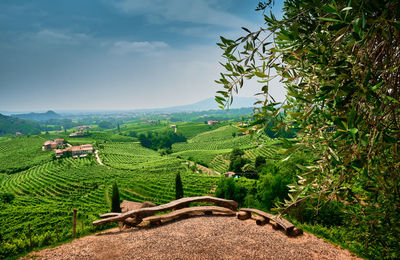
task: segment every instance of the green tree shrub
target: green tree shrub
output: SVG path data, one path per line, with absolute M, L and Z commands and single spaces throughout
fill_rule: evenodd
M 121 212 L 120 203 L 121 203 L 120 200 L 119 192 L 117 182 L 114 182 L 113 186 L 112 187 L 112 195 L 111 204 L 111 212 Z
M 400 2 L 396 0 L 368 1 L 329 0 L 325 1 L 303 0 L 285 0 L 282 18 L 278 19 L 272 14 L 264 16 L 266 26 L 253 33 L 245 27 L 246 34 L 236 40 L 232 40 L 221 37 L 220 47 L 226 60 L 221 78 L 217 81 L 222 87 L 215 100 L 223 106 L 230 104 L 234 93 L 244 86 L 244 79 L 257 79 L 266 99 L 258 102 L 263 107 L 256 109 L 255 118 L 249 132 L 261 131 L 272 122 L 276 129 L 297 129 L 298 142 L 287 148 L 291 151 L 303 148 L 312 148 L 319 157 L 313 167 L 308 167 L 290 187 L 291 197 L 279 206 L 280 212 L 286 212 L 308 198 L 318 200 L 334 199 L 352 205 L 346 212 L 353 221 L 347 223 L 349 228 L 357 228 L 359 239 L 365 246 L 365 256 L 372 258 L 397 258 L 400 254 L 400 233 L 395 223 L 400 223 L 400 154 L 398 150 L 400 143 L 400 61 L 399 57 L 400 33 Z M 286 102 L 276 102 L 270 95 L 269 82 L 277 75 L 287 90 Z M 266 10 L 273 1 L 265 1 L 259 5 L 258 10 Z
M 265 158 L 261 156 L 257 156 L 255 160 L 255 168 L 257 169 L 261 166 L 265 165 L 266 161 L 266 159 Z
M 183 186 L 181 179 L 180 173 L 177 173 L 175 180 L 175 199 L 179 199 L 184 197 L 184 193 Z
M 12 202 L 14 200 L 15 196 L 13 193 L 8 192 L 6 193 L 0 193 L 0 201 L 6 204 L 8 204 Z

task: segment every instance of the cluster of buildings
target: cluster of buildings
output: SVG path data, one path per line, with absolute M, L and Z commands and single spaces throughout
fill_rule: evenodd
M 89 125 L 83 125 L 81 126 L 77 126 L 76 128 L 81 131 L 84 131 L 89 129 L 90 128 L 92 127 Z
M 216 125 L 220 122 L 216 120 L 210 120 L 206 122 L 208 123 L 206 124 L 211 125 Z
M 79 131 L 77 132 L 72 133 L 68 136 L 72 137 L 85 136 L 85 133 L 83 131 Z
M 177 126 L 175 125 L 170 125 L 170 128 L 174 129 L 174 132 L 177 133 Z
M 42 148 L 42 150 L 54 150 L 60 147 L 63 147 L 64 145 L 64 139 L 56 139 L 52 140 L 49 140 L 45 142 Z
M 56 158 L 60 158 L 61 156 L 70 154 L 73 158 L 77 158 L 80 157 L 80 158 L 88 156 L 86 155 L 88 154 L 92 154 L 93 152 L 93 145 L 89 144 L 85 144 L 85 145 L 76 146 L 72 146 L 64 149 L 56 149 Z
M 94 149 L 92 144 L 88 144 L 77 146 L 73 146 L 67 145 L 70 147 L 64 148 L 64 139 L 55 139 L 53 140 L 49 140 L 45 142 L 42 148 L 42 150 L 55 150 L 56 156 L 56 158 L 60 158 L 61 156 L 68 155 L 72 156 L 74 158 L 82 157 L 86 157 L 88 153 L 89 154 L 93 153 Z

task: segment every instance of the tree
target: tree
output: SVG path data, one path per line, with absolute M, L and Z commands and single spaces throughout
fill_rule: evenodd
M 257 156 L 255 160 L 255 167 L 257 170 L 260 166 L 265 165 L 266 161 L 266 159 L 265 158 L 261 156 Z
M 400 24 L 400 3 L 396 0 L 368 1 L 329 0 L 325 1 L 303 0 L 285 0 L 283 19 L 277 19 L 272 13 L 265 16 L 266 27 L 253 32 L 244 27 L 245 35 L 235 41 L 221 37 L 220 46 L 226 61 L 223 65 L 225 70 L 216 82 L 223 86 L 215 100 L 223 107 L 230 105 L 234 93 L 245 85 L 245 80 L 255 78 L 261 85 L 261 93 L 266 99 L 255 102 L 262 105 L 254 113 L 255 120 L 251 123 L 247 132 L 261 131 L 274 120 L 275 129 L 299 129 L 297 135 L 300 141 L 288 150 L 311 148 L 320 156 L 306 174 L 300 177 L 299 182 L 291 185 L 290 199 L 278 207 L 281 212 L 286 212 L 303 201 L 309 199 L 333 198 L 354 206 L 346 212 L 358 224 L 359 237 L 370 249 L 373 258 L 391 257 L 399 254 L 400 232 L 393 223 L 400 223 L 400 154 L 398 150 L 400 143 Z M 269 82 L 275 77 L 279 77 L 287 90 L 286 101 L 276 102 L 269 94 Z M 269 8 L 270 1 L 260 3 L 258 9 L 264 11 Z M 280 118 L 282 111 L 285 116 Z
M 111 212 L 121 212 L 120 203 L 120 199 L 118 187 L 117 182 L 115 181 L 112 187 L 112 199 Z
M 180 173 L 177 173 L 175 180 L 175 189 L 176 193 L 174 194 L 176 194 L 175 198 L 178 199 L 183 198 L 184 196 L 183 186 L 182 183 L 180 175 Z

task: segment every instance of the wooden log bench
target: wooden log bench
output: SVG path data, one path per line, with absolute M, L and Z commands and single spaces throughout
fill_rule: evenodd
M 235 212 L 230 209 L 222 207 L 214 206 L 198 206 L 194 207 L 185 208 L 177 210 L 176 210 L 166 214 L 147 217 L 142 220 L 150 222 L 150 224 L 155 225 L 159 225 L 163 222 L 171 221 L 171 220 L 179 218 L 191 216 L 196 215 L 209 215 L 219 213 L 219 214 L 230 215 L 235 215 Z
M 202 196 L 198 197 L 190 197 L 172 201 L 169 203 L 154 207 L 136 209 L 123 213 L 110 213 L 104 214 L 99 217 L 104 218 L 93 222 L 94 226 L 108 223 L 113 222 L 121 222 L 130 226 L 135 226 L 142 222 L 143 218 L 148 217 L 160 212 L 182 208 L 189 206 L 190 203 L 198 202 L 215 204 L 216 205 L 227 208 L 233 211 L 237 211 L 238 203 L 232 200 L 227 200 L 219 198 L 208 196 Z
M 264 225 L 268 223 L 270 223 L 274 229 L 283 229 L 287 235 L 292 236 L 296 236 L 302 234 L 303 232 L 301 228 L 295 228 L 295 226 L 291 223 L 283 218 L 279 217 L 263 211 L 256 209 L 245 208 L 241 208 L 239 212 L 237 214 L 237 218 L 241 220 L 252 218 L 252 213 L 257 215 L 257 216 L 253 218 L 256 220 L 256 224 L 259 225 Z

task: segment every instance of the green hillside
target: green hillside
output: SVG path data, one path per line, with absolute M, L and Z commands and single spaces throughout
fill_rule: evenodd
M 21 171 L 33 166 L 41 164 L 52 160 L 53 152 L 49 151 L 42 151 L 41 147 L 42 147 L 46 139 L 39 136 L 32 136 L 26 137 L 22 136 L 22 137 L 13 138 L 5 141 L 0 142 L 0 173 L 13 173 Z
M 30 121 L 7 116 L 0 114 L 0 136 L 3 136 L 9 134 L 15 135 L 17 131 L 23 134 L 40 134 L 40 125 L 34 122 Z

